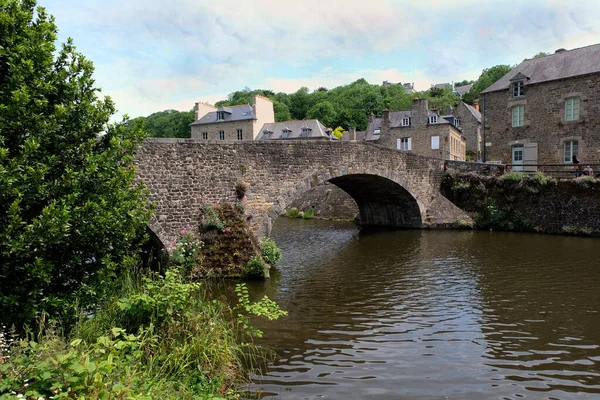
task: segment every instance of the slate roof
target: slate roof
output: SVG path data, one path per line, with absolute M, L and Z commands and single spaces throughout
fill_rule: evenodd
M 305 120 L 289 121 L 273 123 L 265 123 L 258 134 L 257 140 L 294 139 L 308 139 L 323 138 L 337 140 L 333 135 L 328 135 L 327 133 L 328 129 L 316 119 L 311 120 Z M 311 130 L 308 137 L 301 137 L 302 128 L 306 126 Z M 288 137 L 282 137 L 284 128 L 292 132 L 288 133 Z M 265 130 L 271 132 L 267 138 L 264 134 Z
M 539 83 L 600 72 L 600 44 L 596 44 L 567 51 L 563 51 L 543 57 L 525 60 L 496 82 L 480 93 L 486 93 L 508 89 L 510 85 L 510 80 L 520 73 L 530 78 L 525 82 L 525 86 Z
M 453 86 L 449 83 L 440 83 L 432 85 L 433 88 L 442 88 L 451 87 Z
M 480 111 L 479 111 L 472 106 L 466 103 L 462 102 L 461 102 L 471 113 L 476 119 L 480 124 L 481 122 L 481 115 Z
M 382 124 L 384 119 L 380 118 L 373 118 L 373 120 L 368 124 L 366 133 L 365 140 L 369 141 L 370 140 L 379 140 L 380 136 L 381 135 L 375 135 L 374 132 L 377 129 L 381 129 Z
M 471 89 L 472 85 L 473 84 L 469 84 L 467 85 L 459 86 L 455 86 L 454 91 L 460 95 L 462 95 L 461 96 L 465 94 Z
M 206 114 L 202 117 L 194 122 L 190 124 L 190 126 L 197 125 L 210 124 L 219 122 L 223 122 L 245 120 L 256 119 L 252 106 L 248 105 L 238 105 L 240 106 L 222 107 L 215 111 L 210 112 Z M 217 121 L 217 112 L 221 111 L 225 111 L 224 121 Z

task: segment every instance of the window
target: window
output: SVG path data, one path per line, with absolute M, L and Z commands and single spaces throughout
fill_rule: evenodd
M 567 163 L 572 163 L 572 160 L 573 156 L 578 156 L 578 141 L 576 140 L 570 140 L 572 141 L 568 141 L 564 142 L 564 162 Z
M 410 126 L 410 118 L 408 117 L 404 117 L 402 120 L 402 126 Z
M 398 150 L 407 151 L 411 150 L 411 138 L 409 137 L 407 138 L 401 138 L 397 139 L 397 148 Z
M 565 121 L 571 121 L 578 120 L 580 113 L 580 97 L 573 97 L 565 99 Z
M 460 127 L 461 122 L 460 118 L 454 118 L 454 124 L 456 127 Z
M 301 137 L 306 137 L 310 136 L 311 129 L 305 126 L 305 127 L 302 128 L 301 133 Z
M 207 140 L 208 140 L 208 132 L 202 132 L 202 139 Z
M 242 140 L 243 138 L 243 136 L 242 129 L 237 129 L 237 140 Z
M 515 127 L 520 127 L 524 125 L 524 105 L 517 105 L 512 107 L 512 126 Z
M 263 132 L 263 139 L 269 139 L 270 135 L 271 132 L 267 130 L 266 130 L 264 131 Z
M 220 140 L 224 140 L 225 139 L 225 135 L 224 131 L 219 131 L 219 138 Z
M 217 114 L 217 121 L 222 121 L 224 120 L 225 112 L 223 111 L 218 111 Z
M 437 115 L 433 115 L 429 117 L 429 123 L 432 124 L 436 124 L 438 120 L 438 116 Z
M 438 150 L 439 148 L 439 136 L 432 136 L 431 139 L 431 149 L 434 150 Z
M 380 135 L 381 131 L 380 128 L 378 128 L 374 130 L 374 135 Z
M 287 128 L 286 128 L 282 130 L 282 136 L 280 137 L 284 138 L 288 138 L 291 132 L 292 131 Z
M 524 81 L 517 81 L 513 83 L 513 97 L 518 97 L 523 96 L 524 92 Z

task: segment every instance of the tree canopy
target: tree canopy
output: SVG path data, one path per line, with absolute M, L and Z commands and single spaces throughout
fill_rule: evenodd
M 483 70 L 481 75 L 474 83 L 469 92 L 463 96 L 463 100 L 468 103 L 472 103 L 479 98 L 480 92 L 490 86 L 497 81 L 506 74 L 511 71 L 512 67 L 508 65 L 497 65 Z
M 74 306 L 76 297 L 81 307 L 89 306 L 100 300 L 108 282 L 113 278 L 127 257 L 137 249 L 149 216 L 143 187 L 135 182 L 135 172 L 131 165 L 134 152 L 144 135 L 138 125 L 125 130 L 122 123 L 110 124 L 109 119 L 116 109 L 109 98 L 99 99 L 94 85 L 92 63 L 78 52 L 70 39 L 57 50 L 55 46 L 57 31 L 54 21 L 42 7 L 36 8 L 35 0 L 0 0 L 0 211 L 0 312 L 4 323 L 35 320 L 43 310 L 59 314 Z
M 191 130 L 189 125 L 194 121 L 194 110 L 186 111 L 166 110 L 151 114 L 147 117 L 139 117 L 132 121 L 138 123 L 141 123 L 144 130 L 149 137 L 155 137 L 159 138 L 163 137 L 180 138 L 189 138 Z M 128 122 L 129 126 L 133 122 Z

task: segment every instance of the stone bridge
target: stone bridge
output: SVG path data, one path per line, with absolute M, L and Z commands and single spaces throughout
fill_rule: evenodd
M 138 175 L 150 190 L 150 199 L 157 206 L 149 226 L 164 244 L 176 238 L 177 232 L 187 224 L 197 224 L 199 211 L 203 203 L 237 202 L 235 187 L 238 180 L 248 183 L 246 212 L 251 215 L 251 228 L 258 237 L 269 234 L 274 220 L 285 211 L 286 206 L 312 188 L 329 181 L 347 192 L 356 202 L 360 211 L 360 224 L 366 226 L 385 226 L 405 228 L 434 228 L 455 226 L 459 217 L 470 221 L 465 213 L 440 194 L 440 185 L 445 161 L 393 150 L 375 144 L 332 141 L 301 141 L 241 142 L 226 144 L 189 139 L 146 139 L 134 160 Z

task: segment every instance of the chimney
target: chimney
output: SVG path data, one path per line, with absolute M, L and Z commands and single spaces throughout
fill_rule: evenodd
M 369 116 L 369 123 L 373 121 L 374 117 L 375 117 L 373 112 L 371 112 Z
M 568 51 L 564 48 L 560 48 L 556 50 L 555 53 L 556 54 Z
M 356 128 L 354 127 L 349 127 L 349 137 L 350 137 L 352 141 L 356 141 Z
M 473 107 L 474 108 L 478 111 L 480 111 L 479 101 L 478 103 L 477 99 L 475 102 L 474 100 Z
M 382 124 L 383 125 L 389 126 L 390 122 L 389 115 L 389 109 L 387 108 L 386 107 L 383 111 L 382 115 L 383 119 Z

